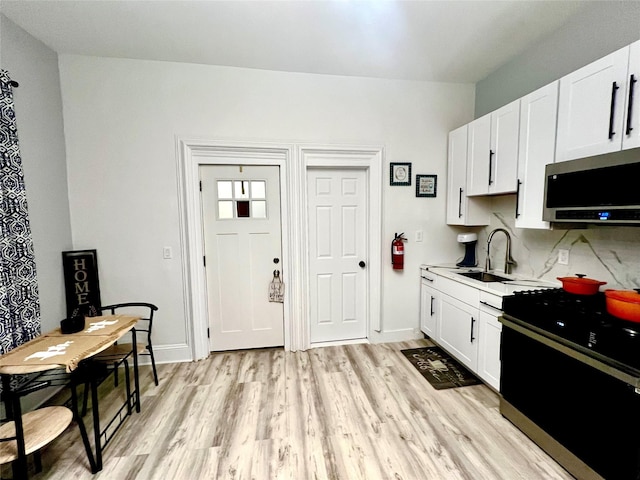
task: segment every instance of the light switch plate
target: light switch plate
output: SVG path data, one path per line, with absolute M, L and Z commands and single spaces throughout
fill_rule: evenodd
M 172 249 L 171 247 L 165 246 L 167 247 L 163 247 L 163 259 L 171 259 L 173 258 Z
M 419 230 L 415 232 L 415 241 L 418 242 L 422 242 L 423 240 L 423 231 L 421 230 Z

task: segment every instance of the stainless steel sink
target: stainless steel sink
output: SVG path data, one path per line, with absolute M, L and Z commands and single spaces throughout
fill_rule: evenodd
M 457 273 L 460 275 L 467 277 L 484 282 L 499 282 L 510 281 L 511 279 L 492 274 L 492 273 L 481 271 L 473 272 Z

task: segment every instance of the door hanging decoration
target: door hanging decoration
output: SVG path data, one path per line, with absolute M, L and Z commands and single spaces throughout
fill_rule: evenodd
M 273 278 L 269 286 L 269 302 L 283 303 L 284 297 L 284 284 L 281 279 L 279 270 L 274 270 L 273 274 Z

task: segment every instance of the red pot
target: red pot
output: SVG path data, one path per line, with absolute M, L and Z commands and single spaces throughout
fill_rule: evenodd
M 640 322 L 640 293 L 635 291 L 619 290 L 605 290 L 606 301 L 606 305 L 608 313 L 616 317 L 633 322 Z
M 586 279 L 584 274 L 576 274 L 576 277 L 558 277 L 556 278 L 562 282 L 564 290 L 570 293 L 581 295 L 595 295 L 599 290 L 599 286 L 606 284 L 605 282 L 587 278 Z

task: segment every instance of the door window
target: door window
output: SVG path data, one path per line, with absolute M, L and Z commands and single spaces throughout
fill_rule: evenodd
M 266 187 L 266 181 L 262 180 L 217 180 L 217 203 L 218 219 L 254 218 L 263 219 L 267 218 Z

